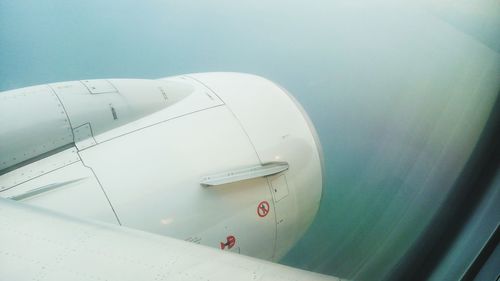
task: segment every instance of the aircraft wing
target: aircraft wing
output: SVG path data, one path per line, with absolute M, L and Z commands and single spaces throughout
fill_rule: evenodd
M 0 280 L 90 280 L 95 281 L 156 280 L 208 281 L 215 280 L 292 280 L 296 281 L 333 280 L 341 280 L 336 278 L 293 268 L 184 241 L 109 224 L 82 220 L 10 200 L 0 199 Z

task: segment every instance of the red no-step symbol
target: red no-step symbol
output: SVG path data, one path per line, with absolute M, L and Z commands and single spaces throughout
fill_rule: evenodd
M 228 236 L 227 236 L 226 240 L 228 241 L 224 242 L 226 243 L 220 242 L 220 246 L 223 251 L 227 246 L 229 250 L 230 249 L 234 246 L 236 242 L 236 238 L 232 235 Z
M 270 206 L 268 202 L 266 201 L 261 201 L 258 205 L 257 209 L 257 213 L 259 216 L 260 217 L 264 217 L 268 214 L 270 210 Z

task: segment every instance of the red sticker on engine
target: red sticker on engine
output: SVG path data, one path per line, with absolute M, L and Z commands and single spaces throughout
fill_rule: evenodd
M 227 236 L 226 240 L 228 240 L 224 243 L 225 242 L 220 242 L 220 246 L 223 251 L 226 247 L 229 249 L 230 249 L 234 246 L 236 242 L 236 238 L 234 236 L 230 235 L 231 236 Z
M 266 201 L 261 201 L 258 205 L 257 209 L 257 213 L 259 216 L 260 217 L 266 217 L 270 210 L 270 206 L 268 202 Z

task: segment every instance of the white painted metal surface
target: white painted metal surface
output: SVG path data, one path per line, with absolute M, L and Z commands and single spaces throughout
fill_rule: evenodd
M 217 247 L 229 236 L 236 236 L 236 249 L 242 253 L 262 258 L 271 259 L 273 255 L 275 235 L 275 221 L 272 213 L 260 219 L 256 212 L 258 203 L 263 200 L 271 201 L 271 195 L 266 180 L 261 178 L 225 186 L 216 190 L 203 188 L 199 182 L 199 178 L 207 173 L 238 167 L 244 167 L 259 163 L 250 143 L 242 130 L 227 108 L 223 107 L 216 107 L 148 127 L 137 133 L 124 135 L 81 152 L 81 156 L 86 165 L 93 167 L 123 225 L 178 238 L 192 240 L 202 244 Z
M 60 109 L 54 116 L 47 114 L 46 133 L 33 130 L 42 136 L 41 140 L 71 135 L 71 139 L 55 144 L 55 149 L 62 146 L 62 150 L 39 151 L 38 138 L 29 132 L 45 119 L 35 116 L 21 115 L 7 103 L 2 104 L 6 121 L 21 118 L 26 126 L 17 129 L 15 121 L 7 123 L 8 129 L 1 132 L 0 138 L 9 140 L 2 149 L 9 152 L 0 155 L 0 162 L 4 161 L 4 173 L 0 175 L 0 195 L 68 214 L 122 225 L 238 253 L 269 260 L 279 260 L 298 240 L 312 221 L 318 208 L 322 185 L 321 158 L 319 146 L 305 115 L 285 91 L 273 83 L 257 76 L 233 73 L 214 73 L 172 77 L 156 80 L 117 79 L 63 82 L 11 91 L 0 94 L 15 98 L 17 103 L 30 107 L 47 103 L 40 111 Z M 21 155 L 25 148 L 10 139 L 19 138 L 17 134 L 30 140 L 22 140 L 36 151 L 20 162 L 12 162 L 12 152 Z M 37 91 L 43 92 L 34 99 L 24 97 L 27 92 L 35 96 Z M 60 101 L 60 107 L 46 100 L 56 98 Z M 67 123 L 57 123 L 64 114 Z M 218 185 L 208 189 L 202 185 Z
M 43 154 L 73 142 L 73 137 L 70 124 L 63 107 L 58 98 L 47 85 L 42 85 L 4 92 L 0 93 L 0 174 L 5 173 L 8 168 L 15 168 L 15 165 L 32 158 Z
M 179 240 L 106 224 L 95 223 L 60 215 L 6 200 L 0 198 L 0 264 L 0 280 L 30 281 L 35 280 L 41 281 L 52 280 L 94 281 L 98 280 L 119 281 L 135 280 L 150 281 L 170 280 L 185 281 L 232 281 L 236 280 L 247 281 L 259 280 L 264 281 L 314 281 L 341 280 L 337 278 L 296 269 L 244 256 L 224 252 Z
M 289 169 L 286 174 L 289 191 L 289 195 L 275 204 L 277 219 L 277 243 L 275 257 L 282 257 L 296 242 L 301 237 L 312 221 L 318 209 L 321 195 L 322 177 L 321 158 L 319 140 L 315 139 L 316 134 L 305 113 L 287 92 L 269 80 L 253 75 L 237 73 L 202 73 L 188 75 L 192 78 L 207 86 L 222 99 L 241 124 L 253 145 L 261 163 L 276 161 L 285 161 L 289 163 Z M 268 178 L 273 179 L 277 176 Z
M 268 163 L 261 165 L 253 166 L 234 170 L 226 171 L 221 173 L 205 176 L 201 178 L 200 184 L 206 186 L 215 186 L 222 185 L 255 178 L 268 176 L 276 174 L 288 170 L 289 166 L 287 162 L 277 162 L 275 163 Z
M 99 182 L 90 168 L 85 166 L 78 160 L 38 176 L 27 181 L 21 182 L 12 187 L 1 192 L 0 196 L 6 198 L 11 198 L 59 212 L 73 215 L 73 216 L 90 218 L 101 221 L 118 224 L 118 222 Z M 38 166 L 45 166 L 56 160 L 60 155 L 55 155 L 32 164 L 34 170 Z M 31 169 L 27 167 L 22 168 Z
M 76 147 L 71 147 L 71 146 L 63 150 L 52 155 L 49 155 L 40 159 L 19 167 L 0 176 L 0 192 L 13 188 L 36 178 L 43 176 L 56 170 L 61 169 L 70 164 L 80 161 Z
M 62 102 L 74 130 L 82 130 L 82 126 L 88 126 L 88 138 L 92 138 L 103 133 L 149 115 L 174 104 L 191 94 L 194 88 L 185 83 L 181 84 L 168 81 L 129 79 L 111 79 L 107 80 L 89 80 L 54 83 L 49 85 Z M 74 139 L 77 144 L 86 140 L 84 139 Z M 87 148 L 89 144 L 88 140 L 81 148 Z M 75 136 L 80 136 L 82 132 L 74 132 Z

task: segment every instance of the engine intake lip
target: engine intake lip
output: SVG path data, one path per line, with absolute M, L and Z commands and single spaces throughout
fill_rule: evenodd
M 322 184 L 320 202 L 322 201 L 323 194 L 325 183 L 325 167 L 323 150 L 321 142 L 318 134 L 314 124 L 305 110 L 298 100 L 289 92 L 283 87 L 275 82 L 272 82 L 286 94 L 294 103 L 301 113 L 307 124 L 316 145 L 317 151 L 320 159 Z

